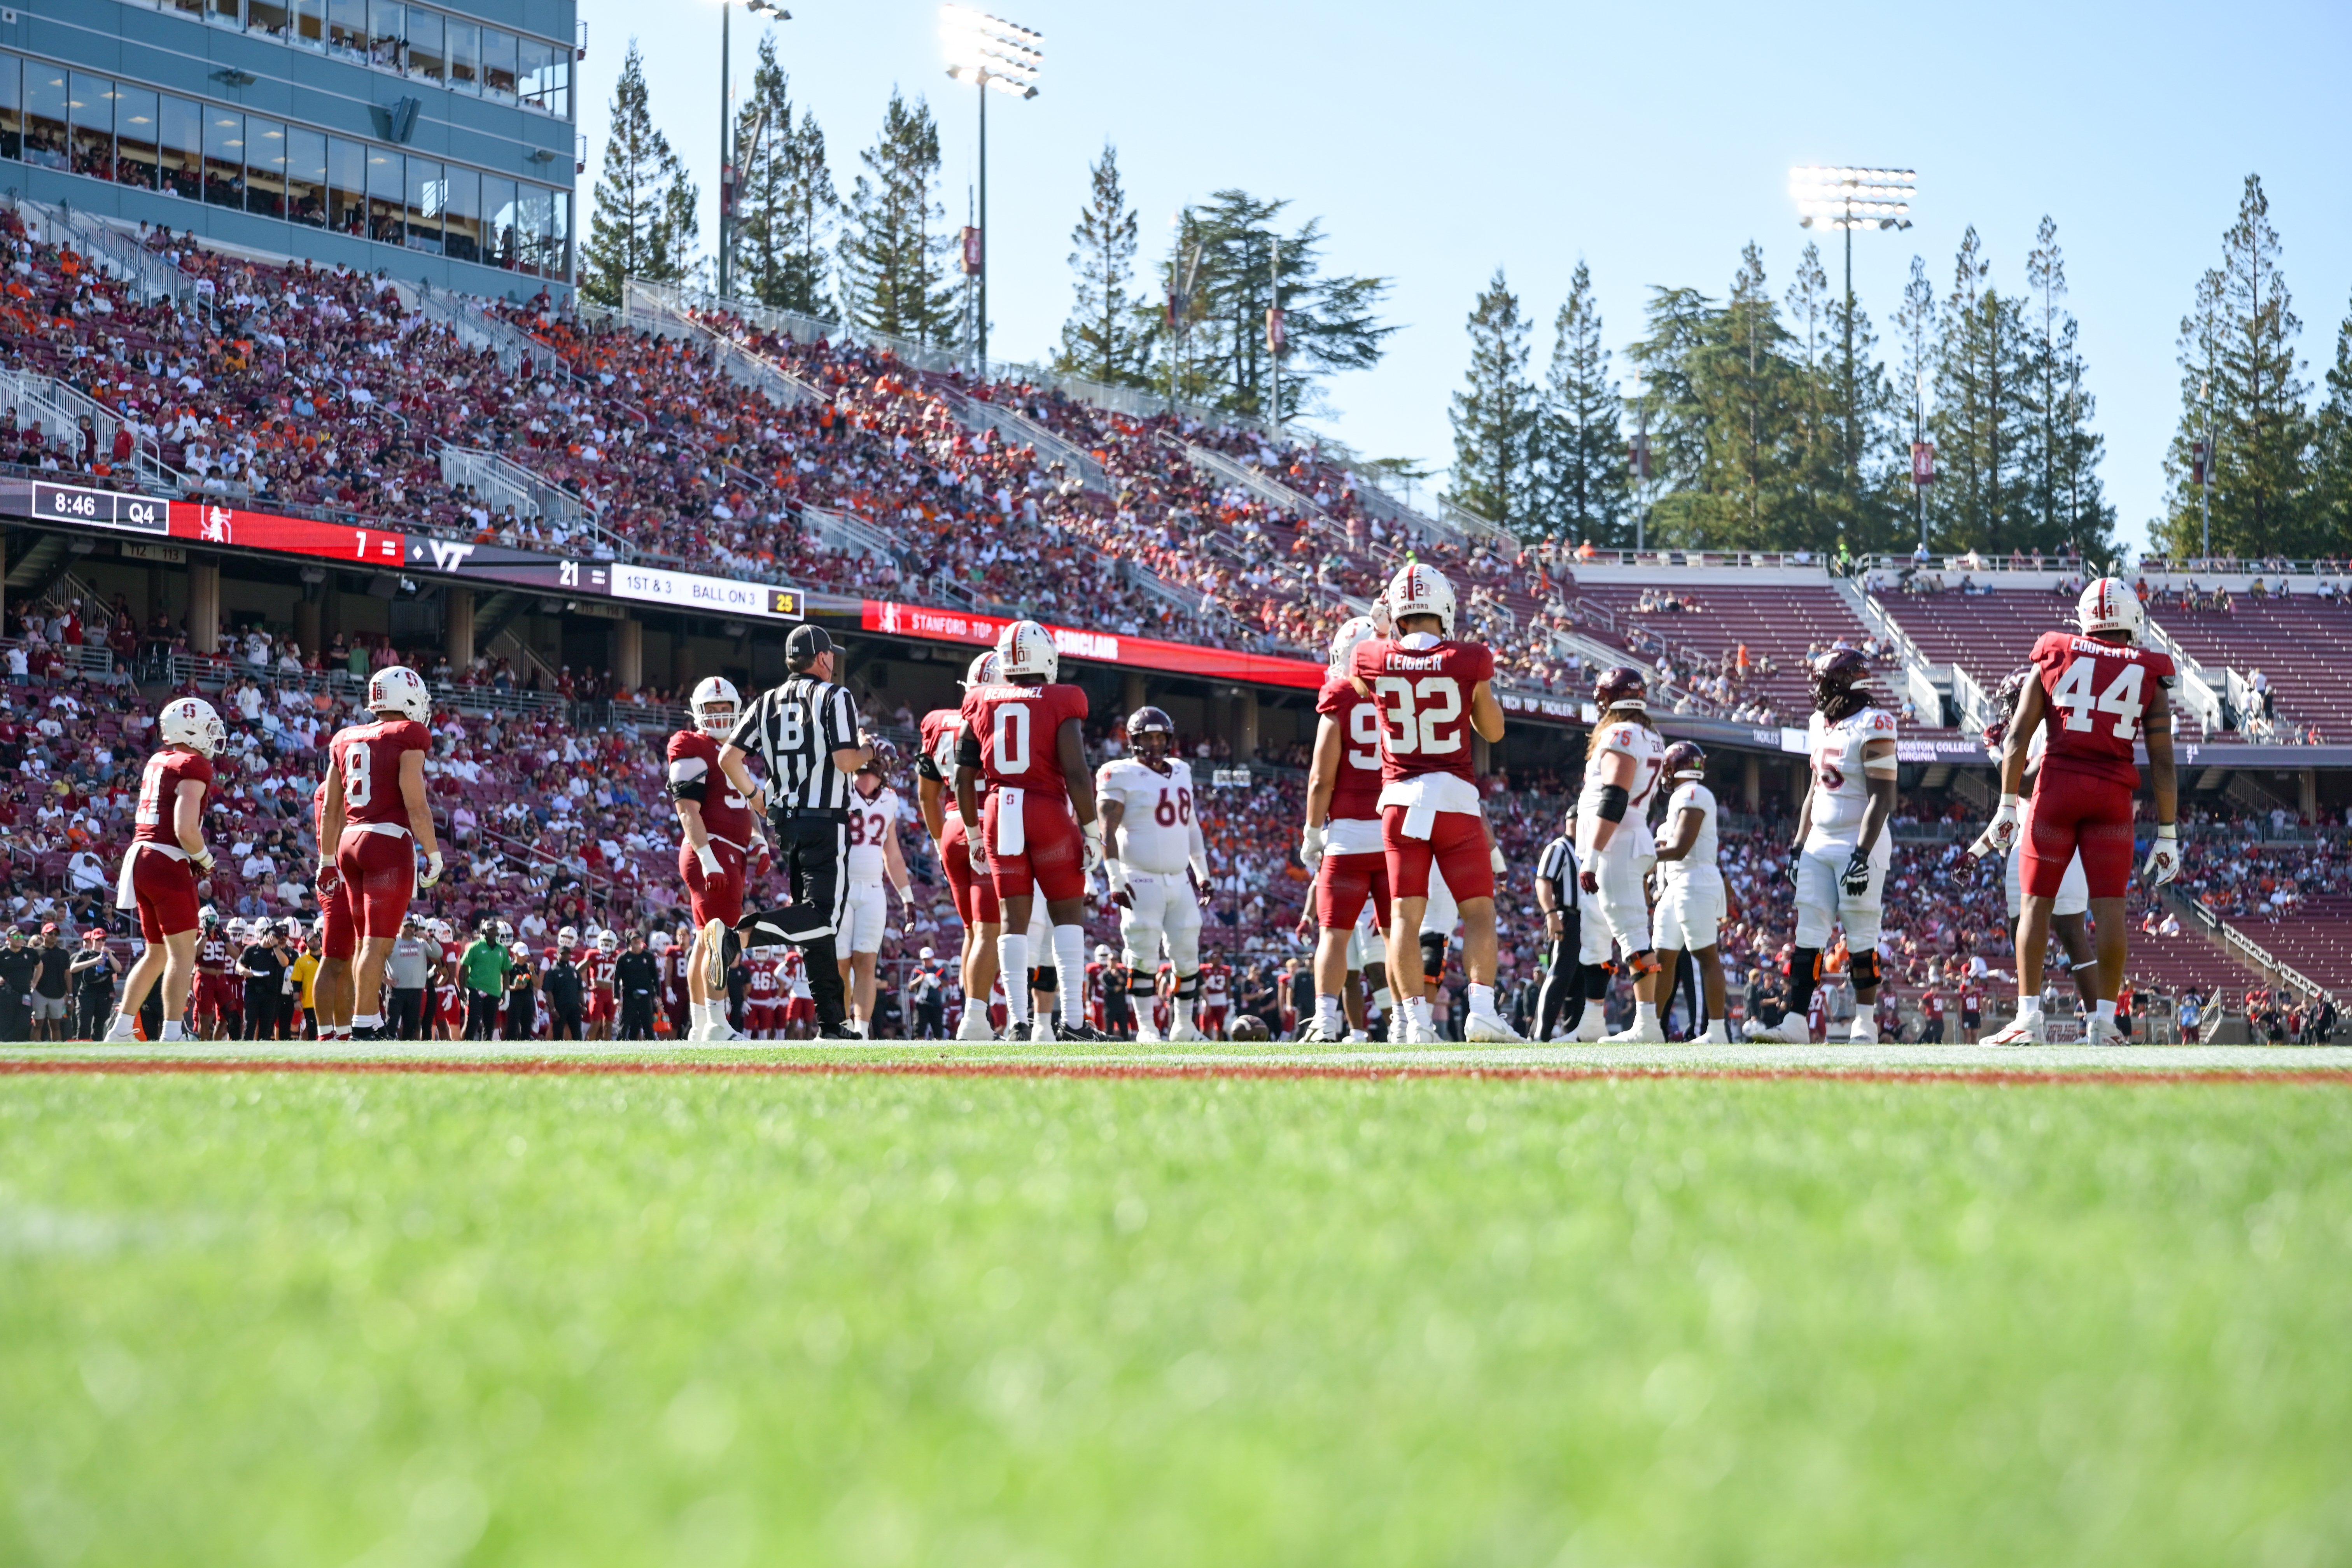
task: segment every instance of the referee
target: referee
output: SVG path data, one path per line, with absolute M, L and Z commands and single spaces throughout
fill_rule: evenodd
M 748 913 L 735 930 L 747 947 L 789 943 L 802 948 L 822 1038 L 860 1038 L 846 1020 L 835 938 L 846 901 L 847 822 L 852 777 L 873 756 L 849 691 L 834 681 L 836 647 L 824 628 L 805 624 L 794 629 L 786 644 L 787 679 L 751 702 L 720 752 L 720 768 L 748 801 L 763 802 L 782 868 L 788 876 L 789 902 L 776 909 Z M 764 791 L 752 782 L 744 764 L 749 756 L 760 757 L 770 784 Z
M 1572 804 L 1565 816 L 1561 833 L 1546 845 L 1538 862 L 1536 895 L 1550 952 L 1545 978 L 1538 997 L 1535 1041 L 1549 1041 L 1563 1020 L 1571 1036 L 1580 1021 L 1586 1003 L 1587 979 L 1580 964 L 1580 865 L 1575 852 L 1576 808 Z

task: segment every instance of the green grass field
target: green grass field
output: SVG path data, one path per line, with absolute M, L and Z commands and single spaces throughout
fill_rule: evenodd
M 2324 1564 L 2352 1555 L 2352 1094 L 2344 1085 L 2009 1086 L 1799 1081 L 1309 1081 L 248 1075 L 0 1077 L 0 1555 L 6 1564 Z

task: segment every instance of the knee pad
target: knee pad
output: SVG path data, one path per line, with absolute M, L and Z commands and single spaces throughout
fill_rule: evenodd
M 1033 966 L 1030 971 L 1030 984 L 1033 991 L 1052 994 L 1057 992 L 1058 972 L 1057 967 L 1047 965 L 1044 966 Z
M 1190 999 L 1197 997 L 1200 988 L 1198 973 L 1177 975 L 1174 994 L 1178 998 Z
M 1876 986 L 1880 977 L 1878 957 L 1874 951 L 1866 951 L 1853 957 L 1851 964 L 1851 974 L 1853 984 L 1858 988 Z
M 1126 990 L 1130 996 L 1150 996 L 1156 991 L 1156 976 L 1142 967 L 1130 965 L 1127 971 Z
M 1438 932 L 1425 931 L 1419 934 L 1423 974 L 1433 984 L 1443 977 L 1448 941 L 1446 936 Z
M 1662 966 L 1652 950 L 1643 950 L 1631 954 L 1627 960 L 1627 970 L 1636 978 L 1658 973 Z

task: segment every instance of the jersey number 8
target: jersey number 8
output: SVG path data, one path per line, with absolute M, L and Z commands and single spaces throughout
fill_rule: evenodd
M 1443 755 L 1461 749 L 1461 731 L 1441 734 L 1441 731 L 1454 724 L 1462 714 L 1460 685 L 1450 676 L 1426 676 L 1417 683 L 1401 677 L 1384 676 L 1374 684 L 1382 699 L 1391 700 L 1386 713 L 1393 732 L 1387 741 L 1391 754 Z M 1417 701 L 1433 699 L 1435 704 L 1417 710 Z
M 347 747 L 344 757 L 344 774 L 346 806 L 354 809 L 365 807 L 372 799 L 372 760 L 369 747 L 364 743 L 356 742 Z

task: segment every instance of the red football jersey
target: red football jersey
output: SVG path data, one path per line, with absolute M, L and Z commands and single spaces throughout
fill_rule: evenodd
M 1073 685 L 1053 684 L 1033 687 L 1001 684 L 971 688 L 961 715 L 977 739 L 982 760 L 982 773 L 992 786 L 1038 791 L 1050 796 L 1067 793 L 1058 754 L 1057 734 L 1065 720 L 1085 721 L 1088 710 L 1084 690 Z
M 952 789 L 957 769 L 956 752 L 964 726 L 963 713 L 958 709 L 940 709 L 926 713 L 920 722 L 920 753 L 915 763 L 919 775 L 939 780 Z
M 2042 777 L 2047 777 L 2053 767 L 2138 785 L 2134 744 L 2141 739 L 2143 716 L 2159 689 L 2169 691 L 2177 673 L 2171 658 L 2161 650 L 2113 644 L 2065 631 L 2044 634 L 2033 647 L 2032 661 L 2047 700 Z
M 400 719 L 352 726 L 337 733 L 331 743 L 332 764 L 342 775 L 347 824 L 388 824 L 407 827 L 410 815 L 399 784 L 402 757 L 410 751 L 429 754 L 431 737 L 426 726 L 411 720 Z
M 196 964 L 199 972 L 210 973 L 225 973 L 230 960 L 230 946 L 225 936 L 219 935 L 219 927 L 209 928 L 210 934 L 205 935 L 200 942 L 197 952 Z
M 1350 672 L 1371 686 L 1380 721 L 1383 782 L 1391 782 L 1433 773 L 1451 773 L 1475 784 L 1470 719 L 1472 693 L 1478 683 L 1492 679 L 1495 666 L 1491 650 L 1484 645 L 1433 638 L 1423 647 L 1409 638 L 1396 641 L 1374 640 L 1360 645 L 1352 656 Z
M 575 961 L 586 987 L 592 990 L 609 991 L 612 987 L 614 955 L 608 955 L 596 949 L 585 952 Z
M 209 788 L 215 775 L 212 762 L 193 751 L 162 751 L 152 755 L 144 767 L 135 815 L 134 841 L 176 846 L 178 842 L 173 823 L 180 784 L 192 780 Z
M 1383 777 L 1379 704 L 1360 695 L 1349 679 L 1336 677 L 1327 681 L 1318 695 L 1317 712 L 1331 717 L 1340 731 L 1340 760 L 1328 816 L 1332 819 L 1378 819 L 1378 799 Z
M 734 787 L 719 765 L 720 740 L 695 729 L 673 732 L 667 748 L 667 776 L 675 784 L 700 777 L 705 783 L 704 795 L 699 804 L 707 835 L 740 849 L 749 848 L 754 828 L 749 803 Z

